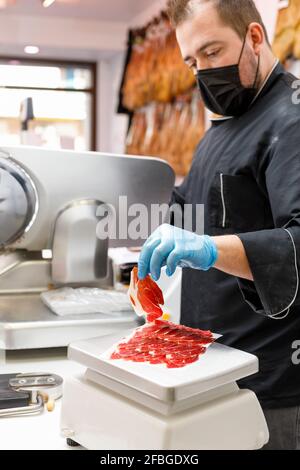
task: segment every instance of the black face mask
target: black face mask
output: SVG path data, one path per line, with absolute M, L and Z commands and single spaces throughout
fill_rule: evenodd
M 246 41 L 245 37 L 238 64 L 234 65 L 202 70 L 198 70 L 197 75 L 197 81 L 203 101 L 208 109 L 217 114 L 224 116 L 239 116 L 245 113 L 249 108 L 257 93 L 256 83 L 258 77 L 260 62 L 260 57 L 259 57 L 257 70 L 255 80 L 252 87 L 247 88 L 242 85 L 240 77 L 239 67 Z

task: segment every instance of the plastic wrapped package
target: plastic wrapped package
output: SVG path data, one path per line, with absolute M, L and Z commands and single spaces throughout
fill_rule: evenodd
M 78 314 L 92 314 L 97 313 L 113 315 L 119 313 L 133 311 L 127 295 L 124 293 L 95 288 L 74 288 L 66 287 L 64 288 L 48 291 L 41 294 L 41 299 L 50 310 L 57 315 L 62 316 Z

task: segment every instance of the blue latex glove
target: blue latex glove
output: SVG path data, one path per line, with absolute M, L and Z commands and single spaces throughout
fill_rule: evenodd
M 157 229 L 149 238 L 144 245 L 140 256 L 138 268 L 138 275 L 140 279 L 144 279 L 150 272 L 155 281 L 159 279 L 162 267 L 167 266 L 166 274 L 171 277 L 174 274 L 177 267 L 186 267 L 206 271 L 214 266 L 218 257 L 218 253 L 216 245 L 212 238 L 206 235 L 200 236 L 196 234 L 170 225 L 164 224 Z

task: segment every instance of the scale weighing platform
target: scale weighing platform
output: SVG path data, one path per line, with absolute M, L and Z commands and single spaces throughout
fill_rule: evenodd
M 152 365 L 109 359 L 110 353 L 121 339 L 131 334 L 132 330 L 125 332 L 71 344 L 68 354 L 70 359 L 87 367 L 85 374 L 66 381 L 64 392 L 61 425 L 62 434 L 72 443 L 77 443 L 88 449 L 101 450 L 222 450 L 230 449 L 239 450 L 261 449 L 268 441 L 269 437 L 267 425 L 257 397 L 252 391 L 239 389 L 237 381 L 258 371 L 258 359 L 250 354 L 216 343 L 209 347 L 204 355 L 195 363 L 179 369 L 167 369 L 165 365 Z

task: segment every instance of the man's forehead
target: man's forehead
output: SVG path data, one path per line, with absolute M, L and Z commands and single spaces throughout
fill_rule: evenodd
M 191 24 L 195 24 L 199 27 L 206 28 L 213 26 L 217 26 L 221 27 L 223 24 L 220 17 L 215 5 L 214 2 L 199 2 L 199 0 L 189 4 L 188 13 L 185 21 L 181 24 L 187 23 Z
M 184 58 L 188 57 L 194 54 L 198 51 L 208 47 L 214 44 L 223 42 L 226 40 L 226 36 L 234 34 L 233 29 L 223 23 L 215 7 L 210 3 L 199 3 L 189 17 L 176 28 L 176 35 L 182 54 Z
M 199 50 L 203 50 L 210 46 L 224 41 L 224 35 L 222 30 L 227 27 L 212 20 L 211 16 L 205 19 L 202 15 L 197 17 L 191 18 L 177 27 L 176 32 L 177 38 L 183 57 L 185 57 L 194 53 Z

